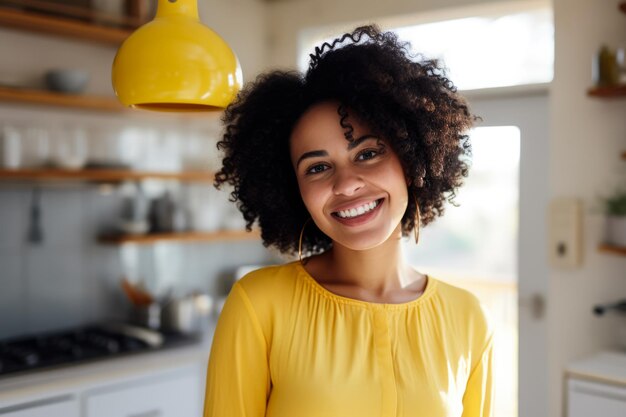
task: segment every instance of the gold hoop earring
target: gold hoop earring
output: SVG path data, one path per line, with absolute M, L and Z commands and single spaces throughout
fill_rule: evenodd
M 415 242 L 417 245 L 419 241 L 420 227 L 421 217 L 419 205 L 417 201 L 417 199 L 414 195 L 414 198 L 416 206 L 416 217 L 414 225 L 414 232 Z
M 298 253 L 299 261 L 302 262 L 302 246 L 304 234 L 304 231 L 306 226 L 311 220 L 311 218 L 310 218 L 306 220 L 306 221 L 303 225 L 300 232 L 298 248 Z

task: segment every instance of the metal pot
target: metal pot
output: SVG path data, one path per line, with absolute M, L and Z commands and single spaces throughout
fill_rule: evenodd
M 161 317 L 162 309 L 160 304 L 156 302 L 153 302 L 148 304 L 142 305 L 135 305 L 133 309 L 131 321 L 135 324 L 155 330 L 159 330 L 161 326 Z
M 182 298 L 175 298 L 170 300 L 162 307 L 161 316 L 161 329 L 168 331 L 173 331 L 183 333 L 195 333 L 203 331 L 207 325 L 213 305 L 213 300 L 208 294 L 193 294 Z

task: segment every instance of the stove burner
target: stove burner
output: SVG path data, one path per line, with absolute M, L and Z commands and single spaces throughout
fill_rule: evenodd
M 141 329 L 123 324 L 105 324 L 74 329 L 42 335 L 26 337 L 4 341 L 0 340 L 0 378 L 6 375 L 25 371 L 38 370 L 55 366 L 79 363 L 87 361 L 140 352 L 150 351 L 175 345 L 191 343 L 197 341 L 196 337 L 177 334 L 162 334 L 145 329 Z M 147 332 L 151 333 L 151 340 L 145 340 L 141 335 Z M 154 339 L 163 341 L 155 346 Z

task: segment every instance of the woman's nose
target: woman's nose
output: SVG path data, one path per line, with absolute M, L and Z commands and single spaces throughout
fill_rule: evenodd
M 333 186 L 333 191 L 335 195 L 351 195 L 363 187 L 364 183 L 360 175 L 352 169 L 337 169 L 335 175 Z

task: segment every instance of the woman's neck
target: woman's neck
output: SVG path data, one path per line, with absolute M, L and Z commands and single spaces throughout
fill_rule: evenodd
M 322 284 L 349 286 L 354 286 L 374 296 L 383 297 L 388 294 L 397 293 L 424 277 L 408 265 L 404 258 L 401 242 L 401 233 L 399 229 L 385 242 L 374 248 L 366 250 L 353 250 L 335 243 L 332 250 L 312 259 L 311 265 L 308 269 L 312 276 Z

